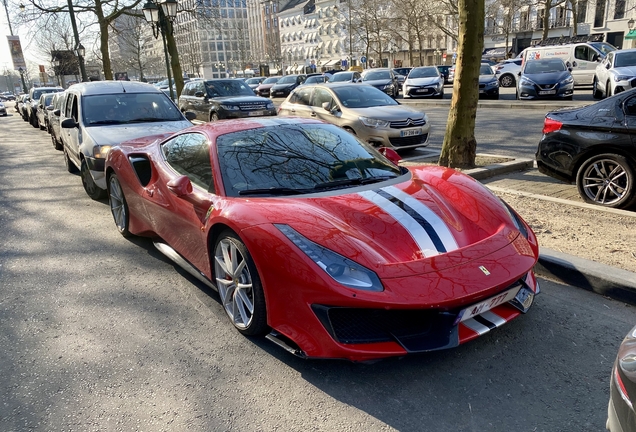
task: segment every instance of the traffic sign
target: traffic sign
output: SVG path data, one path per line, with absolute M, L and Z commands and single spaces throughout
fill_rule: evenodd
M 367 59 L 366 56 L 361 56 L 360 61 L 362 63 L 366 63 Z

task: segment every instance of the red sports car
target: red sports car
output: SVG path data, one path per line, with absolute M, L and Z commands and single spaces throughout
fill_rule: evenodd
M 303 357 L 340 358 L 360 361 L 454 347 L 477 337 L 528 311 L 539 288 L 532 270 L 539 256 L 536 238 L 527 224 L 508 206 L 471 177 L 439 166 L 402 167 L 370 146 L 336 126 L 309 119 L 273 118 L 224 121 L 193 127 L 176 133 L 126 142 L 111 150 L 105 163 L 110 205 L 117 227 L 125 237 L 132 234 L 154 238 L 159 249 L 198 278 L 218 290 L 222 304 L 233 325 L 244 335 L 263 335 L 293 353 Z

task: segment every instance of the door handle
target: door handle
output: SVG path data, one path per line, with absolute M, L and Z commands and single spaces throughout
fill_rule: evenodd
M 317 114 L 314 112 L 312 112 L 311 115 L 311 117 L 317 117 Z

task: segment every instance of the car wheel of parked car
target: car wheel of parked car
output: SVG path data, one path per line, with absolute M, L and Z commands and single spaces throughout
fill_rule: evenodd
M 586 202 L 612 208 L 625 208 L 633 204 L 636 199 L 634 192 L 634 171 L 627 159 L 621 155 L 611 154 L 602 154 L 593 157 L 584 162 L 578 171 L 576 181 L 579 194 Z
M 62 144 L 58 142 L 58 141 L 53 134 L 52 136 L 51 134 L 51 138 L 53 146 L 56 150 L 62 150 Z
M 606 97 L 610 97 L 613 96 L 612 88 L 611 86 L 611 82 L 608 80 L 606 84 L 606 90 L 605 88 Z
M 40 130 L 44 130 L 48 129 L 46 127 L 46 125 L 43 125 L 39 123 L 39 120 L 38 122 L 38 126 Z
M 595 77 L 594 79 L 593 84 L 593 91 L 592 91 L 594 100 L 595 99 L 601 99 L 603 95 L 602 96 L 602 92 L 598 89 L 598 81 Z
M 510 74 L 506 74 L 501 77 L 499 81 L 500 81 L 500 85 L 503 87 L 510 87 L 515 86 L 516 82 L 515 78 L 511 75 Z
M 98 187 L 95 183 L 91 175 L 87 164 L 84 159 L 81 164 L 80 170 L 80 174 L 83 186 L 87 194 L 91 199 L 95 200 L 99 200 L 105 197 L 106 191 Z
M 129 230 L 129 212 L 126 200 L 122 190 L 121 185 L 116 174 L 112 174 L 109 178 L 108 183 L 108 193 L 111 212 L 118 230 L 122 236 L 129 237 L 131 234 Z
M 441 91 L 439 96 L 437 96 L 437 98 L 442 99 L 444 98 L 444 91 L 442 87 L 442 91 Z
M 246 247 L 233 231 L 225 231 L 219 237 L 215 245 L 214 254 L 214 273 L 222 305 L 232 324 L 244 335 L 258 335 L 266 333 L 268 329 L 267 322 L 265 299 L 260 279 L 252 259 Z
M 210 122 L 214 122 L 219 120 L 218 114 L 216 113 L 212 113 L 210 116 Z
M 69 173 L 75 173 L 78 171 L 76 166 L 75 165 L 70 159 L 70 158 L 66 149 L 65 148 L 63 149 L 64 155 L 64 161 L 66 168 Z

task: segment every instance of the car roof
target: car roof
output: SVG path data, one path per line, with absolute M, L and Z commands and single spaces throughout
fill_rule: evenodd
M 68 90 L 79 93 L 82 95 L 98 95 L 116 93 L 164 93 L 152 84 L 134 81 L 128 81 L 119 80 L 115 81 L 98 81 L 73 84 Z

